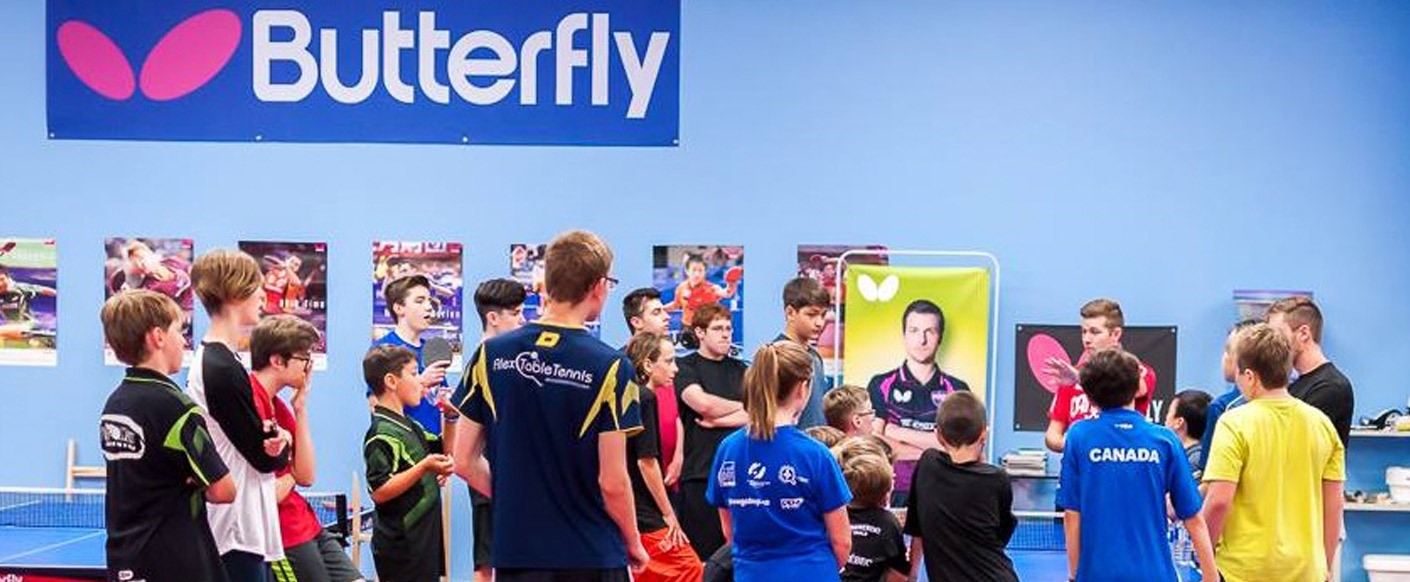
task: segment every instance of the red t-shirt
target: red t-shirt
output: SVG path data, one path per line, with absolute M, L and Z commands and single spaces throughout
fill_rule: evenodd
M 1092 405 L 1079 385 L 1060 385 L 1049 410 L 1050 420 L 1060 421 L 1070 426 L 1079 421 L 1097 417 L 1100 411 L 1098 407 Z M 1144 395 L 1136 397 L 1135 409 L 1143 415 L 1147 415 L 1156 385 L 1156 375 L 1153 368 L 1141 362 L 1141 378 L 1146 390 Z M 1083 362 L 1079 362 L 1079 367 Z
M 310 504 L 294 489 L 278 505 L 278 509 L 283 545 L 287 549 L 303 544 L 316 538 L 322 527 Z M 251 377 L 255 403 L 262 420 L 274 419 L 280 427 L 289 432 L 291 436 L 296 434 L 296 419 L 290 407 L 281 399 L 273 399 L 273 405 L 271 409 L 271 399 L 264 388 L 252 374 Z M 291 450 L 290 462 L 282 469 L 276 471 L 276 479 L 291 474 L 294 464 L 294 456 Z
M 657 399 L 657 408 L 659 424 L 659 434 L 661 459 L 663 472 L 669 466 L 675 455 L 678 436 L 676 428 L 679 411 L 676 393 L 672 385 L 665 385 L 652 389 Z

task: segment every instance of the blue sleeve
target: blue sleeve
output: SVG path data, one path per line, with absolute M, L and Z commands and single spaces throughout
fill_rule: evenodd
M 817 456 L 814 464 L 817 468 L 813 473 L 818 476 L 814 479 L 815 486 L 814 491 L 818 503 L 823 513 L 827 513 L 847 505 L 852 499 L 852 495 L 843 475 L 839 465 L 829 451 L 819 443 L 809 443 L 815 446 Z
M 1061 461 L 1061 467 L 1059 485 L 1056 502 L 1059 508 L 1081 512 L 1080 495 L 1081 489 L 1079 463 L 1081 454 L 1080 437 L 1080 431 L 1069 430 L 1066 442 L 1066 446 Z
M 727 508 L 728 494 L 728 489 L 733 487 L 734 474 L 733 461 L 724 460 L 729 454 L 731 448 L 728 441 L 720 444 L 712 463 L 710 472 L 707 476 L 707 488 L 705 494 L 705 498 L 710 505 L 720 508 Z
M 1198 513 L 1202 507 L 1202 498 L 1198 490 L 1198 486 L 1194 478 L 1193 473 L 1183 449 L 1172 433 L 1167 439 L 1169 444 L 1167 451 L 1168 461 L 1166 465 L 1167 488 L 1176 516 L 1181 520 L 1189 519 Z
M 1207 463 L 1214 433 L 1219 419 L 1227 407 L 1227 403 L 1223 401 L 1222 395 L 1208 409 L 1205 429 L 1200 439 L 1201 447 L 1197 470 L 1203 471 Z

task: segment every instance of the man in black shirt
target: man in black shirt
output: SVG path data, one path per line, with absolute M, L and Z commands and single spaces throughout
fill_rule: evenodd
M 120 360 L 132 366 L 104 406 L 99 428 L 107 468 L 106 511 L 108 577 L 114 580 L 145 580 L 149 582 L 224 582 L 226 578 L 207 518 L 205 502 L 224 504 L 235 500 L 235 486 L 208 433 L 202 412 L 166 375 L 179 371 L 185 346 L 181 310 L 171 298 L 153 291 L 137 290 L 119 293 L 106 301 L 101 314 L 105 338 Z
M 1267 313 L 1267 324 L 1283 332 L 1289 338 L 1293 348 L 1293 367 L 1299 376 L 1288 388 L 1290 394 L 1320 410 L 1330 419 L 1337 431 L 1343 446 L 1348 444 L 1354 407 L 1354 395 L 1351 383 L 1325 356 L 1321 346 L 1323 318 L 1319 308 L 1311 299 L 1304 297 L 1290 297 L 1274 303 Z
M 1012 563 L 1004 550 L 1018 523 L 1012 511 L 1012 489 L 1008 476 L 1002 469 L 980 461 L 987 434 L 985 407 L 971 392 L 958 392 L 942 401 L 938 414 L 937 431 L 942 446 L 948 453 L 933 449 L 926 450 L 918 461 L 908 499 L 904 533 L 912 536 L 911 557 L 913 579 L 918 573 L 918 556 L 923 555 L 929 580 L 934 582 L 969 581 L 1018 582 Z
M 704 561 L 725 543 L 718 510 L 706 501 L 705 496 L 711 466 L 718 446 L 733 431 L 747 422 L 742 403 L 743 377 L 747 367 L 745 363 L 729 356 L 733 328 L 729 310 L 717 304 L 708 304 L 695 310 L 689 330 L 699 339 L 700 351 L 678 359 L 680 370 L 675 383 L 680 395 L 680 414 L 684 430 L 684 459 L 681 474 L 681 524 L 698 556 Z

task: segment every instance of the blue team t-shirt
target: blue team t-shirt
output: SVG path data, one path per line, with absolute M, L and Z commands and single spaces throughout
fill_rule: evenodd
M 422 400 L 418 405 L 404 408 L 406 415 L 418 421 L 427 432 L 437 435 L 441 435 L 441 413 L 434 400 L 428 396 L 423 396 Z M 414 352 L 417 358 L 418 374 L 426 370 L 422 352 L 422 345 L 412 345 L 402 338 L 393 330 L 374 342 L 374 346 L 386 345 L 403 347 Z
M 554 569 L 601 569 L 626 567 L 626 552 L 618 528 L 607 513 L 599 483 L 598 434 L 623 431 L 629 436 L 642 430 L 640 394 L 632 364 L 619 352 L 593 337 L 585 328 L 558 326 L 535 322 L 482 343 L 451 400 L 467 418 L 485 427 L 485 453 L 491 467 L 493 502 L 491 565 L 498 568 Z
M 772 440 L 752 439 L 743 428 L 726 437 L 717 450 L 705 498 L 714 506 L 728 509 L 731 517 L 736 582 L 775 581 L 785 572 L 789 579 L 816 581 L 839 581 L 839 570 L 826 530 L 824 514 L 845 506 L 852 497 L 837 461 L 826 447 L 794 426 L 780 426 Z
M 1099 417 L 1074 424 L 1068 432 L 1061 468 L 1061 487 L 1058 494 L 1059 507 L 1081 513 L 1080 553 L 1077 576 L 1078 581 L 1178 580 L 1167 535 L 1166 501 L 1167 493 L 1180 520 L 1191 518 L 1201 510 L 1202 500 L 1183 448 L 1171 430 L 1151 423 L 1137 411 L 1122 408 L 1103 410 Z
M 1247 402 L 1241 393 L 1236 387 L 1215 398 L 1207 407 L 1206 428 L 1200 440 L 1201 452 L 1197 469 L 1203 471 L 1207 463 L 1212 446 L 1212 440 L 1220 417 L 1225 413 Z

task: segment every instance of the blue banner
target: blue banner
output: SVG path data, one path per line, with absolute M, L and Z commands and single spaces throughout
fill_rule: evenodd
M 679 142 L 680 0 L 429 0 L 394 2 L 362 0 L 219 0 L 180 2 L 149 0 L 47 0 L 47 109 L 50 138 L 156 140 L 672 146 Z

